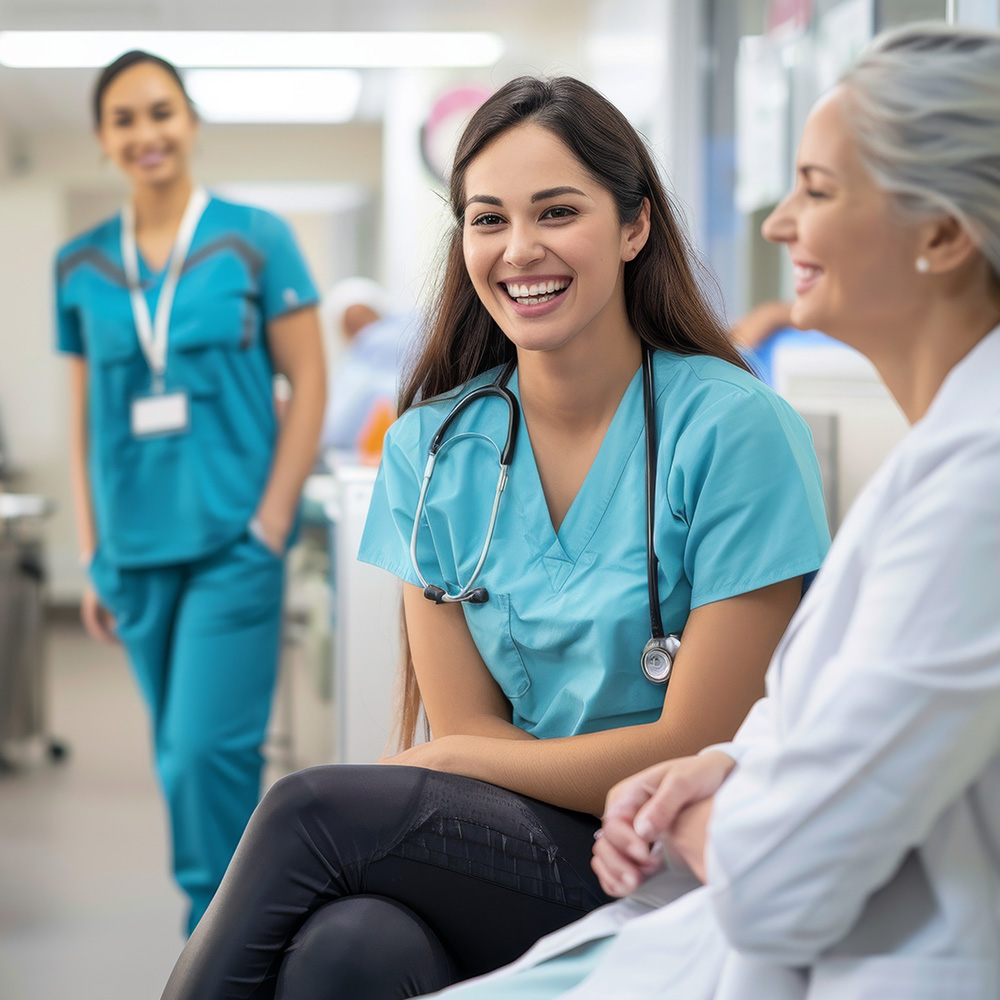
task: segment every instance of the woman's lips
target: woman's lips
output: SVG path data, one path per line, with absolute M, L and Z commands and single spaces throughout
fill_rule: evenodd
M 563 276 L 535 276 L 508 280 L 499 282 L 515 312 L 521 317 L 535 317 L 545 315 L 558 308 L 562 298 L 573 280 Z
M 815 265 L 807 264 L 803 262 L 793 262 L 794 284 L 794 288 L 796 295 L 800 296 L 804 294 L 816 283 L 823 273 L 823 269 Z
M 140 168 L 147 169 L 153 168 L 162 164 L 166 159 L 166 153 L 158 151 L 144 153 L 136 157 L 134 161 Z

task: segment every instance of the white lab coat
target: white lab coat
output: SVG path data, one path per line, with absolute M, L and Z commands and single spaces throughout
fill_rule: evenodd
M 539 943 L 515 968 L 563 953 L 585 940 L 615 934 L 593 972 L 563 1000 L 985 1000 L 1000 997 L 1000 327 L 952 370 L 931 406 L 866 487 L 841 527 L 827 560 L 774 655 L 767 677 L 767 696 L 756 704 L 728 750 L 739 764 L 718 794 L 709 836 L 708 884 L 652 912 L 630 900 L 611 905 Z

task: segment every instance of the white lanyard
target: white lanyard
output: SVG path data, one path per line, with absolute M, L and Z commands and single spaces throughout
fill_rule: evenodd
M 122 209 L 121 250 L 136 332 L 154 380 L 154 387 L 162 391 L 162 381 L 167 365 L 167 353 L 170 317 L 177 284 L 199 221 L 209 201 L 209 196 L 203 187 L 197 186 L 192 191 L 176 236 L 157 303 L 155 317 L 151 318 L 146 298 L 140 286 L 139 265 L 135 229 L 135 211 L 130 201 Z

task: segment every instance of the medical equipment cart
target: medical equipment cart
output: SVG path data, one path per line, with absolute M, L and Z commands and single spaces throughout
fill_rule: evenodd
M 50 759 L 61 760 L 68 751 L 64 744 L 48 735 L 46 727 L 46 665 L 43 621 L 45 576 L 43 540 L 37 526 L 52 512 L 52 504 L 43 497 L 0 492 L 0 771 L 10 769 L 16 759 L 12 752 L 34 740 L 41 740 Z

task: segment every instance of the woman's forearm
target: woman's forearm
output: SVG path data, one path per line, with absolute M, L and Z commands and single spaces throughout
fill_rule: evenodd
M 256 517 L 269 543 L 277 550 L 283 547 L 291 528 L 303 484 L 315 462 L 326 399 L 326 379 L 317 309 L 305 308 L 274 319 L 268 326 L 268 342 L 275 370 L 285 375 L 291 385 L 292 395 L 281 425 L 270 475 L 256 512 Z
M 87 362 L 82 358 L 73 357 L 70 362 L 70 415 L 69 458 L 71 489 L 74 513 L 81 562 L 89 561 L 96 549 L 97 539 L 94 524 L 88 466 L 88 456 L 89 442 L 87 416 Z
M 707 746 L 730 740 L 763 690 L 763 678 L 768 661 L 800 598 L 800 580 L 793 579 L 695 609 L 689 618 L 659 719 L 654 722 L 588 734 L 530 742 L 490 741 L 486 744 L 469 744 L 466 763 L 458 756 L 450 768 L 559 805 L 600 815 L 607 792 L 617 781 L 661 761 L 695 754 Z
M 282 543 L 291 528 L 304 481 L 315 464 L 325 404 L 325 375 L 320 365 L 308 370 L 297 372 L 292 383 L 292 395 L 280 429 L 270 476 L 256 513 L 267 531 Z
M 674 736 L 657 722 L 592 733 L 553 739 L 514 740 L 484 736 L 446 736 L 425 745 L 424 760 L 417 758 L 398 762 L 428 766 L 476 778 L 555 805 L 601 816 L 607 793 L 612 786 L 627 776 L 663 760 L 695 753 L 705 745 L 700 739 L 687 739 L 682 735 Z

